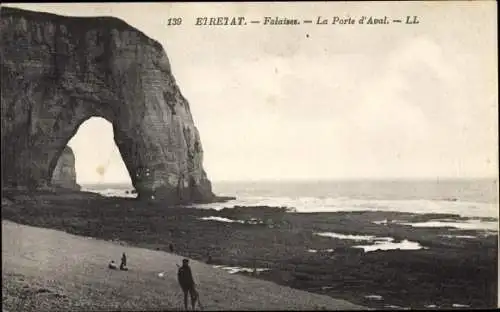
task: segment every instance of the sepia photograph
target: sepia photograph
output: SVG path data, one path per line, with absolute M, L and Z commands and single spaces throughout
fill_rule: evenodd
M 2 3 L 0 7 L 1 182 L 2 212 L 2 311 L 80 311 L 449 310 L 498 309 L 499 206 L 497 2 L 475 1 L 168 2 Z

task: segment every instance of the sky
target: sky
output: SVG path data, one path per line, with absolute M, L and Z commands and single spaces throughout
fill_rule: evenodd
M 9 4 L 16 7 L 74 16 L 114 16 L 122 19 L 162 44 L 170 60 L 173 72 L 182 93 L 188 99 L 195 123 L 199 130 L 204 151 L 204 167 L 211 181 L 310 179 L 465 178 L 496 177 L 498 173 L 498 117 L 496 3 L 491 1 L 457 2 L 356 2 L 334 3 L 319 2 L 283 3 L 163 3 Z M 92 118 L 83 124 L 69 144 L 75 152 L 78 183 L 131 181 L 114 143 L 111 124 L 100 118 Z M 197 16 L 244 16 L 248 19 L 262 19 L 265 15 L 316 20 L 317 16 L 358 18 L 364 16 L 403 18 L 416 15 L 421 23 L 414 25 L 397 24 L 383 25 L 325 25 L 305 24 L 294 26 L 197 27 L 193 25 Z M 183 24 L 175 27 L 166 26 L 168 17 L 183 17 Z M 105 166 L 106 171 L 101 175 L 91 168 Z

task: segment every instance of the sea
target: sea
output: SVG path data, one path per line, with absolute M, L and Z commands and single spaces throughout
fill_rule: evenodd
M 497 179 L 453 179 L 446 180 L 437 179 L 433 180 L 370 180 L 306 181 L 229 181 L 212 183 L 214 194 L 221 196 L 233 196 L 237 199 L 222 203 L 198 204 L 190 207 L 201 209 L 212 208 L 217 210 L 239 206 L 264 206 L 287 207 L 301 213 L 316 212 L 362 211 L 385 211 L 419 213 L 438 213 L 455 214 L 469 218 L 486 218 L 495 219 L 498 225 L 499 209 L 499 187 Z M 131 184 L 83 184 L 82 189 L 86 191 L 95 192 L 105 196 L 118 197 L 136 197 Z
M 499 191 L 498 180 L 489 179 L 469 180 L 397 180 L 301 181 L 246 181 L 212 182 L 214 194 L 221 196 L 233 196 L 237 199 L 222 203 L 199 204 L 189 206 L 195 209 L 205 209 L 212 208 L 217 210 L 239 206 L 263 206 L 286 207 L 300 213 L 322 212 L 377 211 L 403 212 L 424 214 L 435 213 L 459 215 L 467 219 L 460 221 L 449 219 L 441 219 L 412 223 L 400 223 L 416 227 L 448 227 L 467 230 L 476 230 L 479 236 L 463 235 L 448 235 L 449 237 L 461 239 L 473 239 L 479 237 L 498 236 L 499 222 Z M 381 237 L 369 236 L 358 233 L 347 234 L 343 233 L 322 232 L 315 235 L 365 242 L 352 248 L 361 248 L 366 252 L 381 250 L 416 250 L 424 248 L 419 242 L 406 240 L 398 241 L 391 237 Z M 105 196 L 118 197 L 136 197 L 130 184 L 95 184 L 93 185 L 82 185 L 83 190 L 99 193 Z M 269 268 L 249 268 L 225 265 L 227 266 L 215 266 L 232 274 L 251 271 L 265 271 Z M 211 216 L 200 219 L 215 221 L 257 224 L 260 220 L 234 220 L 217 216 Z M 383 224 L 405 222 L 394 220 L 379 220 L 372 223 Z M 308 253 L 325 252 L 333 252 L 333 249 L 322 250 L 308 249 Z M 454 304 L 453 307 L 470 307 L 466 305 Z M 163 273 L 159 273 L 159 277 L 163 278 Z M 428 307 L 438 307 L 432 304 Z

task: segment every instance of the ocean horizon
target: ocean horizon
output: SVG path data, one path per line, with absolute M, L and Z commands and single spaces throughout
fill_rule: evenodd
M 233 196 L 237 199 L 222 203 L 199 204 L 189 205 L 194 208 L 211 208 L 219 210 L 223 208 L 231 208 L 235 206 L 269 206 L 290 208 L 298 212 L 325 212 L 348 211 L 387 211 L 421 213 L 442 213 L 457 214 L 465 217 L 494 218 L 498 221 L 498 179 L 431 179 L 351 180 L 281 181 L 216 181 L 212 182 L 214 194 L 221 196 Z M 82 184 L 82 190 L 99 193 L 105 196 L 122 197 L 135 197 L 132 184 L 122 183 L 94 183 L 92 184 Z

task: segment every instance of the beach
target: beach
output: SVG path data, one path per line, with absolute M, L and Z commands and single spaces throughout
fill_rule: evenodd
M 378 309 L 446 309 L 493 308 L 497 306 L 498 220 L 491 217 L 465 217 L 457 214 L 441 213 L 418 213 L 387 211 L 348 211 L 299 213 L 285 207 L 228 207 L 224 209 L 169 207 L 156 203 L 141 202 L 131 198 L 112 198 L 84 192 L 68 194 L 41 193 L 34 195 L 15 193 L 3 195 L 9 201 L 2 205 L 2 218 L 22 224 L 61 230 L 76 235 L 159 251 L 169 251 L 170 245 L 176 255 L 197 260 L 232 274 L 250 276 L 294 288 L 345 300 L 363 306 Z M 436 222 L 446 223 L 448 227 L 434 226 Z M 141 265 L 130 258 L 130 266 Z
M 122 245 L 110 242 L 71 235 L 60 231 L 27 226 L 7 221 L 2 221 L 2 258 L 3 270 L 2 305 L 3 311 L 137 311 L 179 311 L 183 310 L 182 294 L 177 283 L 177 265 L 183 259 L 175 254 Z M 200 297 L 200 304 L 196 309 L 217 310 L 359 310 L 364 308 L 345 301 L 276 285 L 274 283 L 226 273 L 198 261 L 191 261 L 190 265 L 195 273 L 195 279 Z M 118 256 L 124 251 L 133 262 L 128 271 L 110 270 L 106 266 L 108 259 Z

